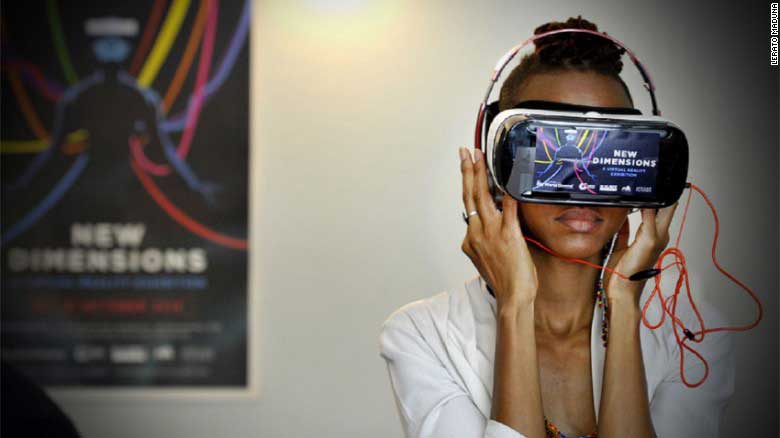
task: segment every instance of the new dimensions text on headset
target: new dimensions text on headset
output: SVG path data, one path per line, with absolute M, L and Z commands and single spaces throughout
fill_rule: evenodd
M 479 109 L 474 138 L 475 149 L 483 150 L 486 159 L 489 189 L 498 206 L 505 193 L 522 202 L 617 207 L 660 208 L 675 204 L 686 187 L 690 189 L 675 244 L 662 251 L 653 269 L 629 275 L 580 259 L 568 258 L 558 254 L 534 239 L 523 237 L 553 255 L 600 269 L 602 278 L 605 270 L 631 281 L 653 277 L 656 285 L 642 308 L 642 322 L 649 329 L 660 328 L 668 315 L 679 351 L 681 380 L 688 387 L 698 387 L 705 381 L 709 372 L 708 361 L 689 343 L 701 343 L 708 333 L 723 331 L 743 331 L 751 329 L 759 323 L 763 313 L 761 303 L 752 290 L 723 269 L 718 263 L 715 255 L 719 230 L 719 220 L 713 204 L 699 186 L 686 181 L 688 169 L 688 144 L 683 131 L 672 122 L 661 117 L 652 80 L 646 69 L 632 51 L 613 37 L 593 30 L 578 28 L 564 28 L 537 34 L 514 47 L 499 60 L 491 75 L 487 91 Z M 651 99 L 653 116 L 645 116 L 633 108 L 598 107 L 543 101 L 524 101 L 510 109 L 499 111 L 498 102 L 488 103 L 492 89 L 506 66 L 524 47 L 535 40 L 559 33 L 586 33 L 607 39 L 625 51 L 639 71 Z M 720 272 L 748 293 L 757 306 L 757 317 L 752 323 L 737 326 L 707 327 L 691 295 L 685 258 L 678 246 L 693 191 L 699 193 L 707 203 L 714 218 L 715 230 L 711 256 L 713 263 Z M 675 313 L 683 284 L 699 325 L 697 330 L 689 329 Z M 686 350 L 694 355 L 704 364 L 704 375 L 692 383 L 687 379 L 684 364 Z M 674 292 L 665 297 L 660 286 L 660 273 L 672 267 L 677 268 L 678 278 Z M 660 320 L 653 324 L 645 316 L 656 296 L 662 309 Z M 666 257 L 674 260 L 664 266 Z
M 497 198 L 506 193 L 520 201 L 565 204 L 658 208 L 669 206 L 679 199 L 685 187 L 688 168 L 688 145 L 684 132 L 673 123 L 660 117 L 652 81 L 645 68 L 634 54 L 620 42 L 608 35 L 587 29 L 574 28 L 553 30 L 535 35 L 507 52 L 496 65 L 483 101 L 480 106 L 475 132 L 475 147 L 485 152 L 492 191 Z M 626 51 L 640 73 L 652 102 L 654 116 L 645 116 L 634 108 L 608 108 L 540 101 L 524 101 L 514 108 L 498 112 L 498 100 L 488 104 L 490 94 L 502 71 L 523 47 L 534 41 L 554 34 L 575 32 L 591 34 L 607 39 Z

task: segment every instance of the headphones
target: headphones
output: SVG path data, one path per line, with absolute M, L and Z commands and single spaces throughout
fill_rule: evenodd
M 660 116 L 655 94 L 655 86 L 647 70 L 635 54 L 621 42 L 605 33 L 582 28 L 564 28 L 541 33 L 533 36 L 513 47 L 499 59 L 491 75 L 486 93 L 479 107 L 474 136 L 474 147 L 484 152 L 483 144 L 486 140 L 489 127 L 492 121 L 499 112 L 499 100 L 488 103 L 492 91 L 507 64 L 527 45 L 539 39 L 552 35 L 564 33 L 584 33 L 594 35 L 608 40 L 624 50 L 638 70 L 643 80 L 643 84 L 650 96 L 653 115 Z M 549 109 L 563 111 L 576 111 L 580 112 L 595 111 L 603 113 L 622 114 L 642 114 L 639 110 L 632 108 L 610 108 L 541 101 L 523 101 L 514 108 Z M 495 204 L 500 210 L 504 192 L 495 186 L 492 169 L 487 165 L 488 181 L 488 187 Z

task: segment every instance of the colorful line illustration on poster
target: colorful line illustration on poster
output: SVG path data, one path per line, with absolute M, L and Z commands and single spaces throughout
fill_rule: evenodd
M 89 73 L 78 72 L 71 59 L 56 0 L 47 0 L 46 9 L 53 47 L 66 85 L 53 80 L 39 67 L 16 53 L 3 42 L 2 69 L 24 121 L 36 139 L 29 140 L 3 139 L 0 143 L 1 154 L 36 154 L 12 181 L 3 184 L 3 196 L 11 199 L 24 194 L 49 162 L 56 159 L 58 152 L 73 159 L 69 168 L 37 204 L 12 223 L 3 225 L 0 242 L 4 245 L 29 230 L 57 204 L 90 165 L 90 142 L 95 139 L 87 128 L 73 124 L 69 112 L 88 95 L 102 89 L 121 89 L 124 95 L 137 97 L 153 110 L 152 116 L 133 119 L 125 139 L 131 170 L 149 197 L 171 220 L 190 233 L 224 247 L 245 251 L 248 247 L 246 238 L 229 235 L 204 224 L 175 203 L 158 184 L 158 180 L 174 175 L 182 179 L 193 193 L 197 193 L 206 205 L 213 205 L 223 189 L 220 184 L 202 179 L 188 161 L 203 109 L 228 79 L 239 55 L 246 45 L 250 21 L 251 0 L 245 0 L 240 16 L 213 71 L 211 67 L 218 33 L 219 0 L 200 0 L 190 29 L 184 29 L 185 19 L 192 7 L 191 0 L 154 0 L 136 48 L 131 48 L 128 36 L 139 33 L 134 21 L 126 21 L 113 17 L 87 21 L 84 28 L 93 39 L 91 51 L 99 66 Z M 180 37 L 187 41 L 174 74 L 164 94 L 158 93 L 152 86 L 169 57 L 174 43 Z M 27 88 L 33 89 L 53 106 L 53 123 L 48 130 L 31 103 Z M 184 110 L 174 114 L 169 114 L 182 91 L 194 63 L 194 84 Z M 147 146 L 158 143 L 163 153 L 162 160 L 150 158 Z M 129 61 L 129 68 L 122 67 L 125 61 Z
M 536 172 L 536 178 L 538 183 L 533 189 L 537 189 L 553 181 L 561 182 L 555 179 L 560 173 L 564 179 L 571 174 L 575 175 L 579 182 L 579 186 L 591 193 L 597 193 L 590 188 L 588 183 L 593 183 L 597 178 L 588 170 L 594 154 L 601 146 L 607 135 L 607 130 L 603 131 L 600 139 L 596 140 L 599 131 L 586 129 L 578 137 L 572 132 L 566 132 L 562 142 L 558 128 L 552 128 L 554 140 L 549 131 L 541 127 L 537 131 L 537 141 L 541 143 L 547 160 L 535 160 L 536 163 L 547 164 L 543 169 Z M 572 171 L 560 172 L 569 166 Z M 587 180 L 582 179 L 584 174 Z

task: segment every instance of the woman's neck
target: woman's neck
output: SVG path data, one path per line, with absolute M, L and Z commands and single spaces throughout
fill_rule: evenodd
M 592 267 L 578 263 L 571 262 L 550 254 L 537 248 L 528 247 L 537 270 L 538 288 L 535 303 L 535 322 L 537 333 L 554 337 L 565 338 L 580 333 L 584 330 L 590 330 L 595 301 L 594 290 L 599 271 Z M 602 263 L 597 254 L 586 260 L 596 264 Z

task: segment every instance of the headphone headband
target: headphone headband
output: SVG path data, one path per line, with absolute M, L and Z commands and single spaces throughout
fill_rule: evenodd
M 483 100 L 480 105 L 475 132 L 475 149 L 482 149 L 481 143 L 485 112 L 492 89 L 506 66 L 517 54 L 523 48 L 530 43 L 538 39 L 548 36 L 561 33 L 586 33 L 602 37 L 611 41 L 619 47 L 624 49 L 632 61 L 639 71 L 643 79 L 645 87 L 650 95 L 653 115 L 660 116 L 661 113 L 657 106 L 655 94 L 655 87 L 649 74 L 644 66 L 635 54 L 621 42 L 613 37 L 603 33 L 587 29 L 575 28 L 566 28 L 546 32 L 535 35 L 515 46 L 500 58 L 491 75 L 488 87 Z

